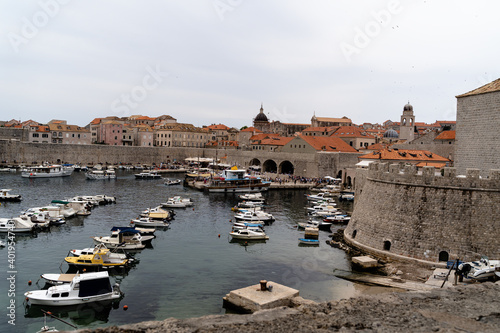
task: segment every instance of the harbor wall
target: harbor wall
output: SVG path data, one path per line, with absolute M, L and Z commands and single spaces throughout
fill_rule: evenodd
M 221 158 L 224 163 L 235 165 L 246 168 L 253 162 L 258 162 L 259 166 L 265 163 L 275 163 L 278 169 L 284 164 L 290 163 L 293 167 L 294 175 L 309 177 L 335 176 L 341 170 L 353 167 L 361 154 L 349 153 L 299 153 L 262 152 L 227 149 L 171 147 L 141 147 L 98 145 L 84 145 L 22 142 L 17 140 L 0 140 L 0 160 L 3 164 L 12 165 L 22 164 L 26 165 L 39 164 L 45 161 L 53 163 L 71 163 L 84 165 L 105 164 L 129 164 L 136 165 L 143 164 L 150 165 L 177 161 L 182 162 L 189 157 Z
M 458 176 L 455 168 L 444 168 L 442 175 L 432 167 L 426 167 L 418 174 L 415 166 L 406 166 L 402 170 L 400 165 L 374 162 L 365 170 L 358 170 L 355 208 L 351 219 L 344 233 L 346 241 L 352 245 L 379 257 L 403 259 L 433 263 L 448 260 L 477 260 L 482 254 L 496 260 L 500 253 L 500 178 L 500 170 L 490 170 L 488 178 L 480 178 L 480 169 L 467 169 L 467 176 Z

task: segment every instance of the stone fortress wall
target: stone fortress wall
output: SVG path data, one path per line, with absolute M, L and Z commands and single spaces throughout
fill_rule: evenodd
M 0 160 L 9 165 L 21 164 L 30 165 L 35 162 L 39 164 L 45 161 L 53 163 L 69 163 L 85 165 L 104 164 L 117 164 L 121 163 L 136 165 L 143 164 L 150 165 L 176 161 L 183 162 L 187 157 L 224 158 L 225 163 L 239 166 L 243 168 L 248 168 L 252 162 L 262 165 L 271 161 L 276 165 L 277 169 L 285 162 L 292 164 L 295 176 L 314 177 L 334 176 L 341 171 L 345 174 L 345 170 L 351 168 L 358 160 L 359 153 L 328 153 L 322 152 L 309 154 L 299 153 L 259 152 L 230 149 L 168 147 L 136 147 L 101 145 L 82 145 L 68 144 L 34 143 L 24 142 L 17 140 L 0 140 Z
M 420 174 L 414 165 L 404 166 L 402 170 L 400 165 L 374 162 L 367 170 L 358 170 L 356 201 L 353 215 L 344 233 L 347 242 L 378 257 L 421 261 L 433 264 L 442 261 L 458 259 L 467 261 L 477 260 L 482 254 L 496 260 L 500 253 L 500 170 L 490 170 L 488 178 L 480 177 L 480 169 L 467 169 L 467 176 L 457 176 L 456 168 L 448 167 L 443 169 L 443 174 L 437 173 L 433 167 L 425 167 Z
M 457 97 L 457 124 L 456 135 L 455 166 L 460 174 L 464 174 L 467 168 L 477 168 L 481 169 L 481 174 L 486 176 L 489 169 L 500 169 L 500 154 L 498 154 L 498 148 L 500 144 L 500 132 L 499 128 L 500 120 L 500 91 L 489 91 L 485 93 L 465 94 Z M 498 89 L 500 85 L 500 79 L 491 83 L 492 90 Z

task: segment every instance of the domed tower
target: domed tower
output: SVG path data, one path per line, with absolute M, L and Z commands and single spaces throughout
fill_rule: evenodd
M 264 131 L 264 127 L 266 127 L 269 123 L 269 121 L 267 117 L 264 113 L 263 105 L 261 103 L 261 106 L 259 114 L 254 118 L 253 125 L 256 128 L 262 131 Z
M 408 141 L 407 142 L 411 141 L 415 138 L 414 134 L 415 130 L 415 117 L 413 113 L 413 106 L 408 102 L 404 107 L 402 116 L 401 117 L 400 128 L 399 139 Z

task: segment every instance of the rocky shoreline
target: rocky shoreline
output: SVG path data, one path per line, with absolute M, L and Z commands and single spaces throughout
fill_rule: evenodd
M 317 303 L 296 297 L 291 307 L 260 311 L 249 315 L 218 315 L 187 319 L 177 319 L 171 318 L 161 321 L 152 321 L 120 326 L 115 326 L 91 330 L 86 329 L 77 331 L 81 333 L 96 332 L 104 333 L 167 332 L 300 332 L 312 331 L 317 332 L 328 331 L 351 332 L 359 331 L 370 332 L 500 332 L 500 283 L 485 282 L 445 289 L 435 289 L 429 292 L 400 292 L 356 297 L 333 302 Z

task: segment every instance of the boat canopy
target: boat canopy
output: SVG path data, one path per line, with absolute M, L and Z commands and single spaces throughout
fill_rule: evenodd
M 65 204 L 69 204 L 71 202 L 60 200 L 52 200 L 51 203 Z
M 86 297 L 100 295 L 112 292 L 112 288 L 108 277 L 101 278 L 85 280 L 81 280 L 80 283 L 79 293 L 78 297 Z
M 113 231 L 119 231 L 120 235 L 122 233 L 130 232 L 128 233 L 140 233 L 139 231 L 134 228 L 136 227 L 114 227 L 110 230 Z

